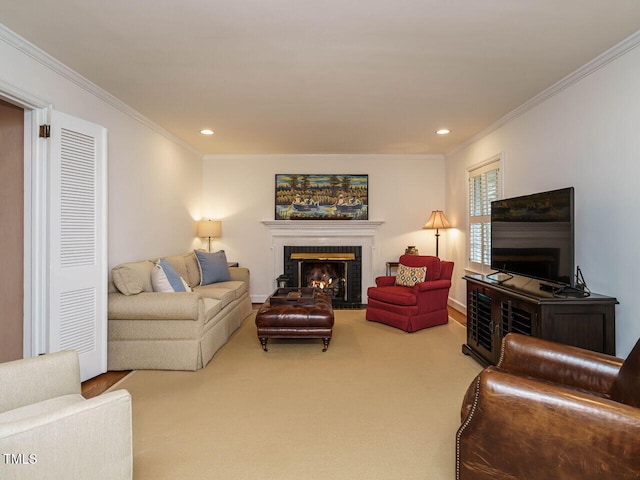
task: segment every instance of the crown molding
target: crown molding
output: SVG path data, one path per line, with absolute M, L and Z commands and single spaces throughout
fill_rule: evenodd
M 520 116 L 556 95 L 620 57 L 639 46 L 640 44 L 640 30 L 608 50 L 598 56 L 589 62 L 538 94 L 520 106 L 505 115 L 492 124 L 453 149 L 445 154 L 447 157 L 458 152 L 503 126 L 514 119 Z
M 362 159 L 369 160 L 396 160 L 400 158 L 417 161 L 446 160 L 446 154 L 205 154 L 203 160 L 224 160 L 229 161 L 254 160 L 277 159 L 282 160 L 286 159 L 305 160 L 316 160 L 320 159 L 325 160 L 334 158 L 345 161 Z
M 67 80 L 83 89 L 102 101 L 175 143 L 196 154 L 202 156 L 203 154 L 185 141 L 177 137 L 128 105 L 53 57 L 0 23 L 0 39 L 9 45 Z

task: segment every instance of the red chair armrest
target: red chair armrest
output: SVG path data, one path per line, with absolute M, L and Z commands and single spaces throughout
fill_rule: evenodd
M 394 276 L 380 276 L 375 279 L 376 285 L 377 287 L 394 286 L 396 277 Z
M 421 292 L 428 291 L 444 289 L 450 289 L 451 285 L 451 280 L 435 280 L 433 281 L 422 282 L 415 284 L 414 288 L 417 292 Z

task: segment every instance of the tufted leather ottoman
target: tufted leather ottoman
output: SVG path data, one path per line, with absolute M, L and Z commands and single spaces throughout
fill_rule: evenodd
M 330 296 L 320 293 L 315 293 L 313 300 L 310 304 L 296 303 L 287 303 L 273 304 L 268 300 L 259 309 L 256 316 L 257 335 L 260 341 L 264 351 L 268 351 L 267 342 L 269 338 L 322 338 L 324 346 L 323 352 L 327 351 L 332 335 L 332 329 L 334 322 L 334 316 Z

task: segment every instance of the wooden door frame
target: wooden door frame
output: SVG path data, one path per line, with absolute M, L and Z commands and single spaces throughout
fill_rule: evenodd
M 36 96 L 0 79 L 0 99 L 24 109 L 24 264 L 23 357 L 28 358 L 44 353 L 46 344 L 46 284 L 47 253 L 46 248 L 46 195 L 47 181 L 46 177 L 47 151 L 45 140 L 39 138 L 39 125 L 48 124 L 52 103 Z

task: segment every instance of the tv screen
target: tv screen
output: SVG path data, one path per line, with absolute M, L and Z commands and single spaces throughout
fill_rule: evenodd
M 574 286 L 574 188 L 570 187 L 563 189 L 495 201 L 491 205 L 491 268 L 502 272 L 524 276 L 566 285 Z

